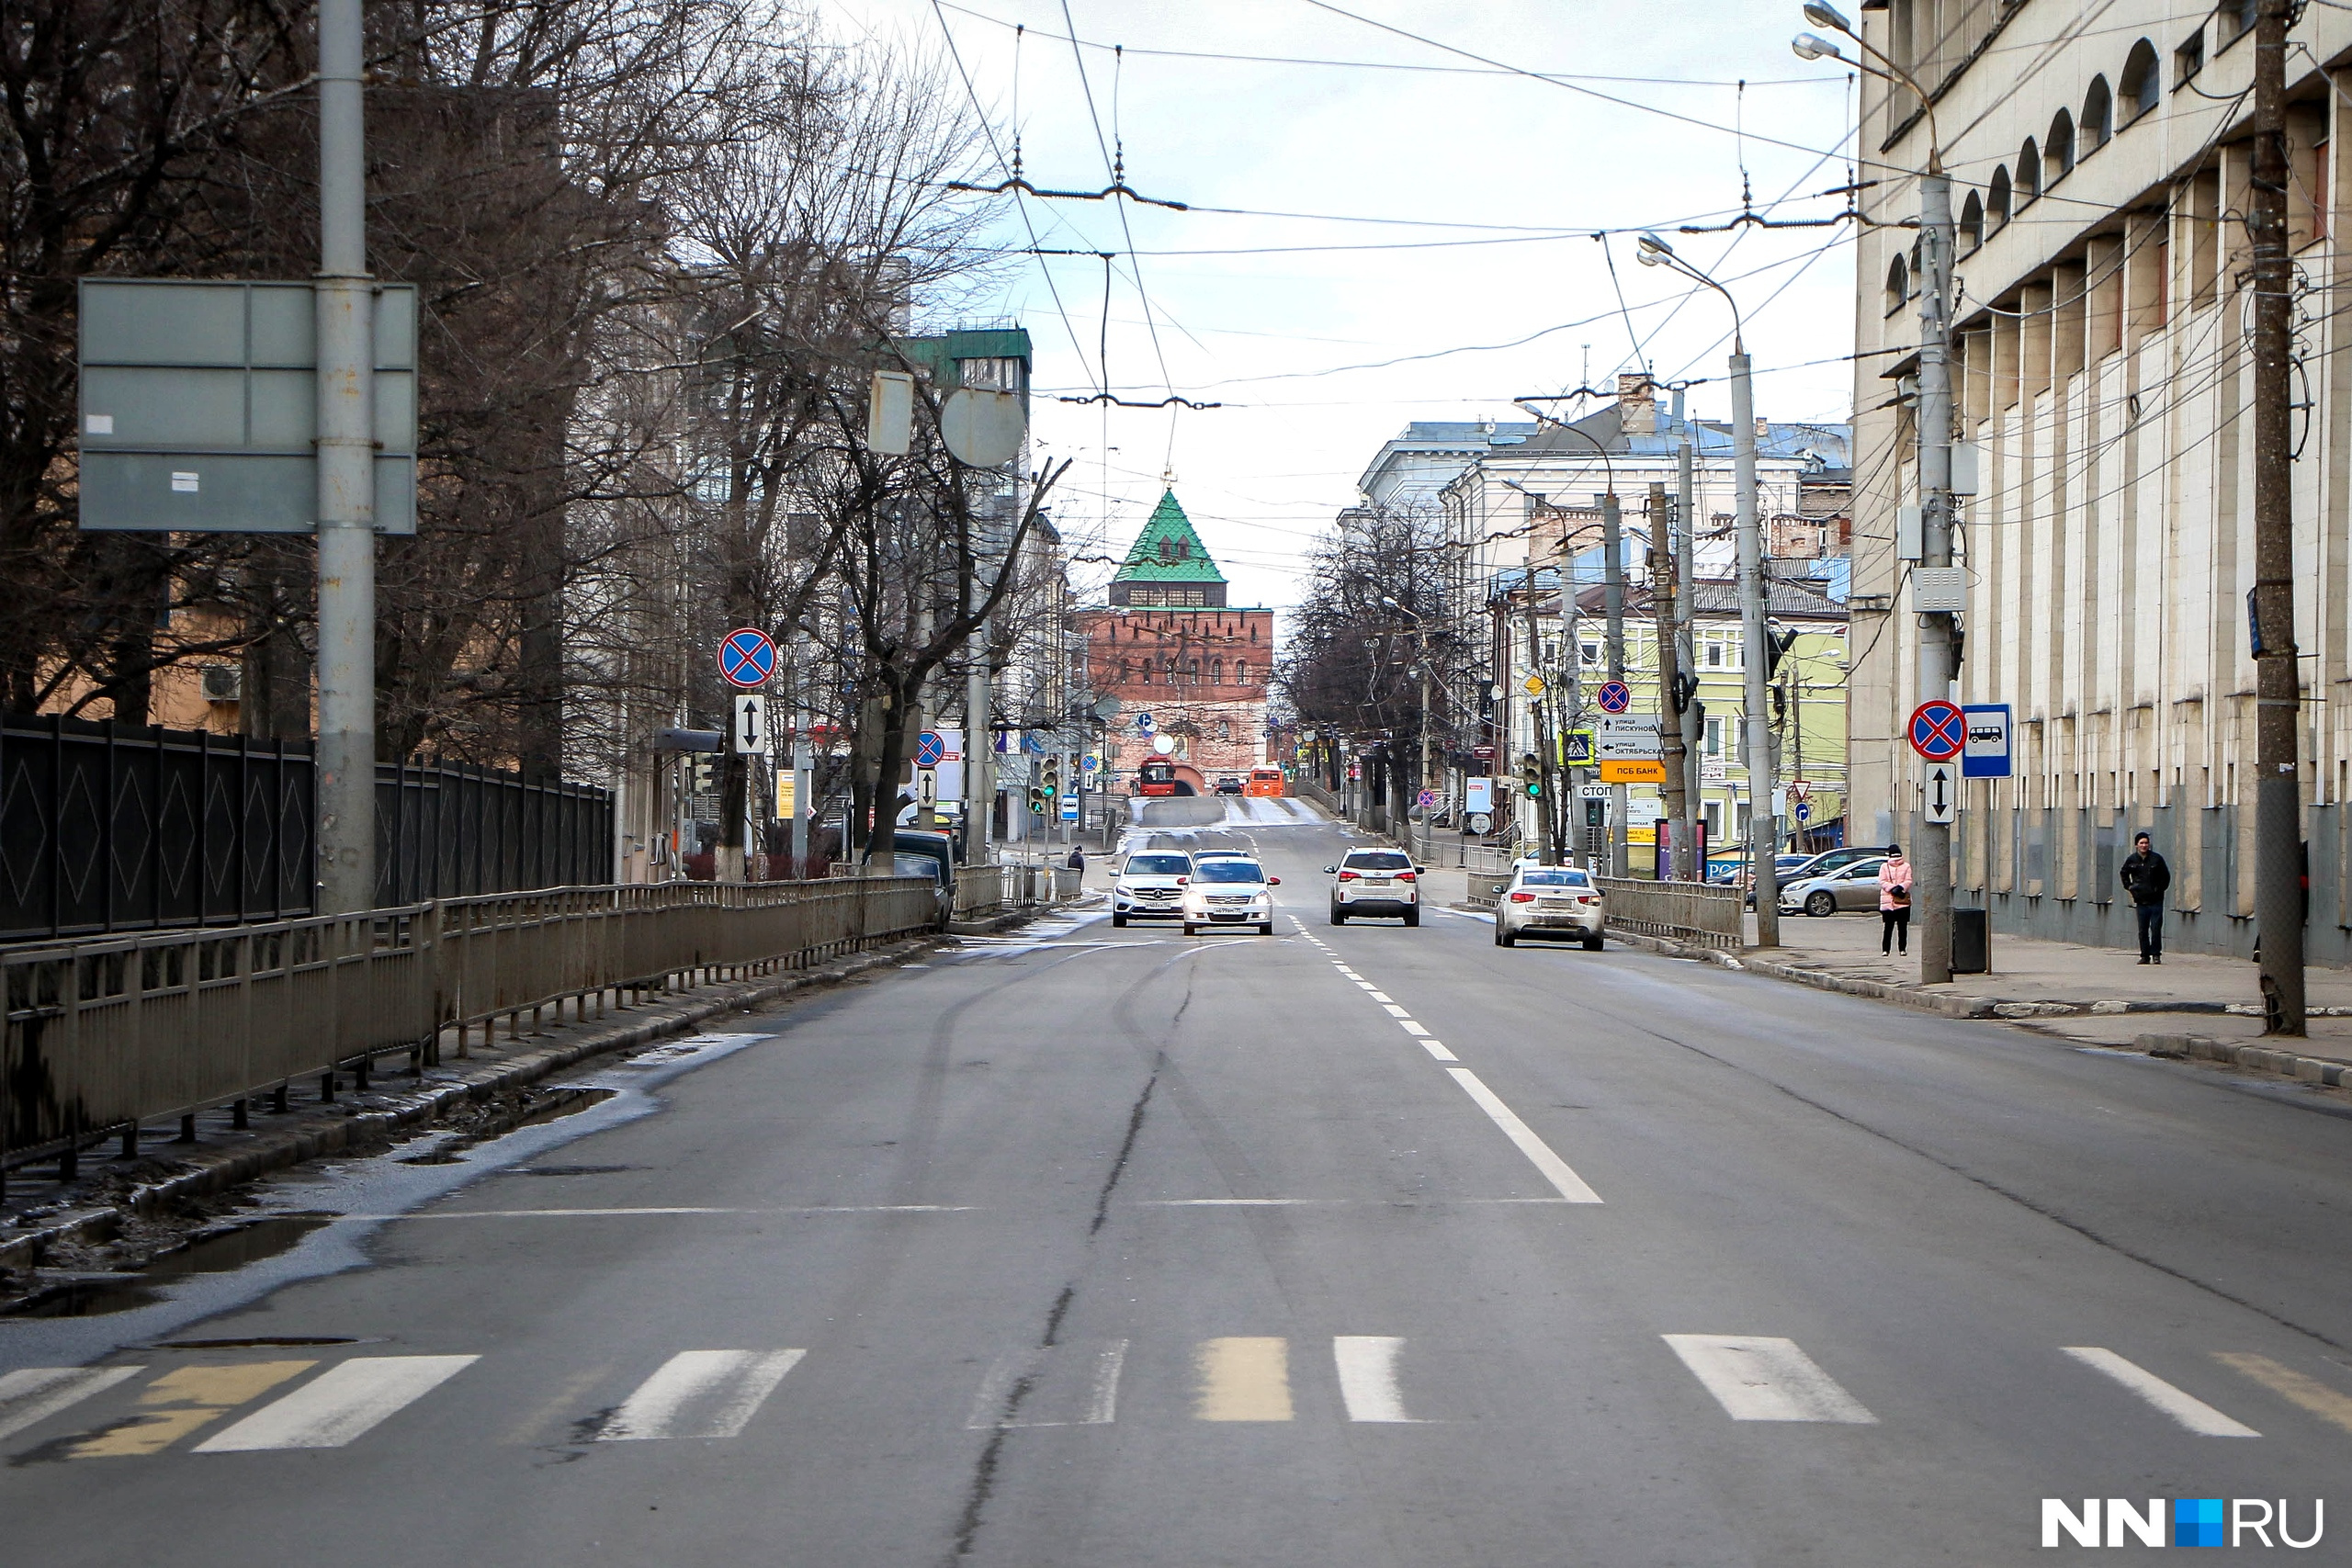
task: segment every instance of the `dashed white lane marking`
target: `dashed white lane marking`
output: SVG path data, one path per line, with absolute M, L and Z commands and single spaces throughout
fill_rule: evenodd
M 1441 1043 L 1431 1038 L 1422 1037 L 1419 1042 L 1426 1050 L 1438 1061 L 1450 1063 L 1460 1061 L 1458 1057 Z
M 598 1440 L 609 1441 L 692 1438 L 727 1438 L 740 1435 L 762 1404 L 806 1352 L 798 1348 L 769 1351 L 741 1349 L 679 1352 L 638 1387 L 605 1423 Z
M 205 1453 L 344 1447 L 478 1359 L 475 1355 L 355 1358 L 339 1363 L 317 1378 L 196 1446 L 194 1452 Z
M 0 1438 L 6 1438 L 144 1371 L 141 1366 L 119 1367 L 31 1368 L 0 1373 Z
M 1426 1028 L 1408 1017 L 1405 1017 L 1398 1020 L 1400 1026 L 1407 1032 L 1419 1038 L 1426 1037 L 1429 1032 Z
M 1333 1338 L 1333 1356 L 1343 1403 L 1351 1421 L 1364 1423 L 1409 1423 L 1414 1419 L 1407 1414 L 1397 1380 L 1396 1363 L 1405 1340 L 1396 1337 L 1340 1336 Z
M 1410 1017 L 1409 1010 L 1392 1002 L 1383 1001 L 1382 1005 L 1384 1009 L 1390 1016 L 1401 1019 Z
M 1603 1200 L 1493 1092 L 1469 1068 L 1450 1066 L 1446 1071 L 1534 1165 L 1562 1197 L 1572 1202 L 1600 1204 Z
M 1734 1420 L 1874 1424 L 1877 1418 L 1827 1375 L 1792 1340 L 1781 1337 L 1668 1334 L 1661 1337 Z
M 2061 1347 L 2064 1354 L 2113 1380 L 2188 1430 L 2202 1436 L 2230 1438 L 2257 1438 L 2260 1434 L 2109 1349 L 2099 1347 Z

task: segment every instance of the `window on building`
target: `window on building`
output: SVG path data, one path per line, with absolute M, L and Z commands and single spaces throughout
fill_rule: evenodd
M 1216 736 L 1219 740 L 1229 740 L 1231 737 L 1231 727 L 1228 719 L 1219 718 L 1216 724 Z
M 1996 168 L 1988 184 L 1986 201 L 1986 214 L 1991 229 L 1996 231 L 2009 220 L 2012 205 L 2012 187 L 2008 169 L 2004 165 Z
M 2220 47 L 2226 48 L 2255 28 L 2259 7 L 2259 0 L 2222 0 L 2216 9 Z
M 1902 310 L 1909 297 L 1909 275 L 1905 257 L 1899 254 L 1891 260 L 1886 277 L 1883 299 L 1884 314 L 1891 317 Z
M 1579 657 L 1581 664 L 1588 667 L 1599 667 L 1602 661 L 1602 647 L 1598 641 L 1581 641 L 1579 645 Z
M 1016 357 L 989 357 L 957 361 L 959 382 L 966 388 L 1017 392 L 1022 389 L 1022 361 Z
M 1962 254 L 1965 255 L 1980 247 L 1984 240 L 1985 217 L 1983 200 L 1977 193 L 1971 191 L 1963 204 L 1959 228 L 1959 242 Z
M 1703 754 L 1708 757 L 1716 758 L 1722 755 L 1724 720 L 1718 716 L 1711 716 L 1706 719 L 1702 748 Z
M 2176 86 L 2187 84 L 2200 73 L 2205 62 L 2204 28 L 2200 27 L 2175 50 L 2176 71 L 2175 75 Z
M 2129 125 L 2156 107 L 2161 94 L 2160 66 L 2154 47 L 2149 39 L 2143 38 L 2135 42 L 2128 55 L 2120 80 L 2121 98 L 2120 124 Z
M 1250 682 L 1250 666 L 1247 661 L 1238 660 L 1234 667 L 1234 682 L 1238 685 L 1248 685 Z
M 2109 139 L 2112 126 L 2112 102 L 2110 89 L 2104 75 L 2095 76 L 2086 93 L 2078 129 L 2078 156 L 2087 156 L 2098 150 Z
M 2034 139 L 2029 136 L 2020 148 L 2014 175 L 2014 208 L 2020 211 L 2040 195 L 2042 166 L 2041 155 Z
M 1221 659 L 1213 659 L 1210 662 L 1210 681 L 1212 684 L 1223 684 L 1223 662 Z
M 2062 107 L 2053 118 L 2044 145 L 2042 189 L 2052 188 L 2070 173 L 2075 163 L 2075 133 L 2072 115 Z

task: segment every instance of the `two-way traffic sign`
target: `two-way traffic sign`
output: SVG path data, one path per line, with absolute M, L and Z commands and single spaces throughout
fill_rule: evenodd
M 1924 778 L 1925 810 L 1924 820 L 1932 825 L 1951 825 L 1956 818 L 1959 769 L 1951 762 L 1931 762 L 1926 767 Z

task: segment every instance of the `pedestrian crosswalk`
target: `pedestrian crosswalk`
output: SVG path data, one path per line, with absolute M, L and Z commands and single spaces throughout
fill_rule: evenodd
M 1444 1427 L 1466 1416 L 1438 1385 L 1460 1350 L 1408 1336 L 1344 1334 L 1323 1341 L 1238 1333 L 1140 1348 L 1126 1338 L 1077 1339 L 1000 1352 L 951 1406 L 968 1430 L 1107 1427 L 1122 1421 L 1254 1426 L 1342 1421 L 1363 1426 Z M 227 1359 L 163 1368 L 143 1364 L 22 1369 L 0 1373 L 0 1438 L 23 1456 L 74 1461 L 346 1449 L 450 1390 L 490 1375 L 500 1358 L 470 1353 Z M 797 1347 L 680 1349 L 653 1364 L 603 1363 L 554 1376 L 555 1404 L 502 1440 L 539 1443 L 555 1423 L 582 1445 L 740 1439 L 775 1412 L 780 1391 L 812 1353 Z M 2256 1352 L 2228 1350 L 2172 1358 L 2162 1373 L 2106 1346 L 2051 1347 L 2048 1376 L 2078 1376 L 2081 1405 L 2104 1419 L 2145 1418 L 2151 1430 L 2251 1440 L 2263 1435 L 2241 1416 L 2291 1409 L 2352 1433 L 2352 1394 L 2336 1386 L 2335 1369 L 2297 1367 Z M 1683 1376 L 1730 1421 L 1875 1427 L 1882 1419 L 1816 1356 L 1786 1337 L 1676 1332 L 1657 1336 L 1658 1377 Z M 547 1393 L 499 1389 L 487 1402 L 545 1404 Z M 597 1392 L 609 1384 L 618 1402 L 596 1411 Z M 1139 1400 L 1125 1389 L 1144 1367 Z M 2247 1407 L 2230 1414 L 2206 1397 Z

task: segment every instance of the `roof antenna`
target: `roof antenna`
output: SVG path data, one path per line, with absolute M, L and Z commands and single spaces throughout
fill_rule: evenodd
M 1013 135 L 1012 140 L 1012 175 L 1017 180 L 1022 176 L 1022 125 L 1019 102 L 1020 95 L 1022 44 L 1025 32 L 1025 24 L 1016 24 L 1015 58 L 1013 72 L 1012 104 Z

